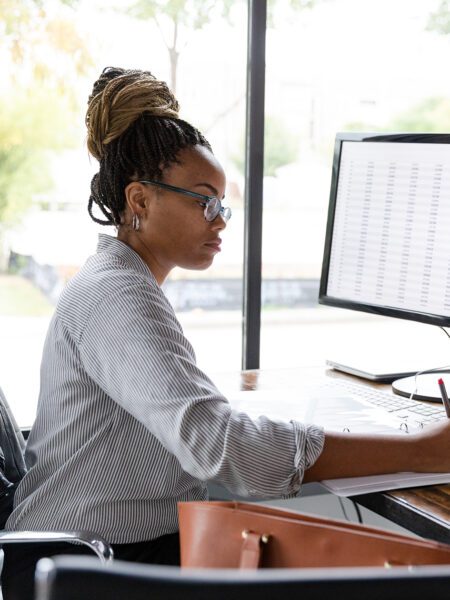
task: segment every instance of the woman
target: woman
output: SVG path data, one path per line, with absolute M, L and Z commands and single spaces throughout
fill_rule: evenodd
M 93 179 L 88 209 L 95 222 L 117 226 L 117 238 L 101 235 L 97 250 L 63 292 L 49 328 L 43 354 L 40 395 L 36 420 L 27 445 L 26 459 L 29 471 L 19 486 L 7 529 L 81 529 L 95 531 L 111 542 L 117 559 L 178 565 L 177 501 L 207 499 L 206 482 L 214 479 L 239 495 L 277 497 L 296 494 L 303 480 L 410 470 L 450 471 L 450 444 L 450 425 L 441 423 L 419 435 L 373 436 L 327 433 L 312 424 L 274 422 L 264 417 L 255 420 L 235 411 L 196 364 L 194 353 L 160 287 L 174 266 L 205 270 L 220 250 L 222 232 L 231 213 L 221 205 L 225 189 L 225 175 L 203 134 L 178 117 L 178 103 L 166 86 L 148 72 L 106 68 L 94 86 L 87 110 L 88 148 L 101 166 Z M 4 578 L 5 598 L 30 598 L 34 565 L 40 556 L 82 551 L 66 545 L 61 547 L 7 547 Z M 92 212 L 95 203 L 104 217 L 98 220 Z M 211 350 L 220 354 L 220 344 L 212 339 Z

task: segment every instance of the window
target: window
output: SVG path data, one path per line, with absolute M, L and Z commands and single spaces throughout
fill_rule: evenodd
M 448 54 L 449 37 L 437 32 L 433 16 L 441 5 L 443 11 L 442 26 L 449 17 L 445 2 L 421 0 L 365 0 L 316 0 L 311 8 L 295 9 L 274 0 L 269 5 L 273 13 L 273 26 L 267 30 L 267 48 L 263 257 L 261 367 L 294 366 L 298 364 L 324 364 L 325 359 L 353 358 L 363 348 L 367 356 L 389 351 L 385 344 L 411 358 L 410 368 L 443 364 L 442 344 L 447 343 L 442 333 L 428 326 L 317 305 L 317 300 L 328 204 L 334 138 L 337 131 L 448 131 L 450 124 L 450 105 L 446 79 L 442 74 L 442 62 Z

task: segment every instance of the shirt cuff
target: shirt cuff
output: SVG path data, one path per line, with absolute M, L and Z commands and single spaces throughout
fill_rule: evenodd
M 300 489 L 305 470 L 309 469 L 316 461 L 320 455 L 324 446 L 325 436 L 323 428 L 312 424 L 306 425 L 295 421 L 291 421 L 294 428 L 296 445 L 297 448 L 294 459 L 294 475 L 291 481 L 291 489 L 288 495 L 296 495 Z

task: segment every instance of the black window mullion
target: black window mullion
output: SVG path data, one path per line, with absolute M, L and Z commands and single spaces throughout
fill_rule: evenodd
M 242 350 L 242 369 L 258 369 L 260 364 L 261 293 L 263 187 L 264 151 L 265 68 L 265 47 L 267 12 L 267 0 L 248 0 L 247 87 L 246 100 L 245 199 L 243 311 Z

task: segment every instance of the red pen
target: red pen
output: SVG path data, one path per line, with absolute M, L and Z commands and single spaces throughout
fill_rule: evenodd
M 444 382 L 442 378 L 441 377 L 438 381 L 438 383 L 440 388 L 443 404 L 448 418 L 450 418 L 450 403 Z

